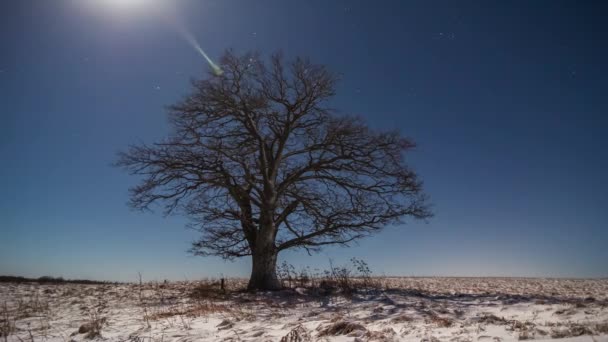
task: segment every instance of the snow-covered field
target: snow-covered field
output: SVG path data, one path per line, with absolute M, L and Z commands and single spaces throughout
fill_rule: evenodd
M 0 341 L 78 341 L 89 340 L 130 341 L 427 341 L 507 341 L 527 339 L 545 340 L 564 337 L 571 341 L 608 341 L 608 280 L 529 279 L 515 278 L 384 278 L 376 280 L 381 284 L 380 290 L 360 291 L 350 296 L 322 293 L 301 288 L 273 293 L 252 294 L 234 290 L 243 286 L 243 280 L 228 279 L 228 294 L 223 294 L 208 282 L 185 282 L 103 285 L 8 283 L 0 284 Z

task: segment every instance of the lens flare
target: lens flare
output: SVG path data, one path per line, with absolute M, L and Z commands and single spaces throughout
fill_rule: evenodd
M 223 74 L 223 70 L 216 64 L 213 61 L 205 52 L 200 45 L 194 36 L 186 27 L 178 17 L 177 15 L 171 16 L 166 15 L 164 18 L 165 22 L 171 27 L 197 52 L 206 60 L 215 76 L 220 76 Z
M 165 23 L 170 28 L 177 32 L 181 38 L 203 57 L 210 67 L 213 74 L 220 77 L 224 71 L 207 55 L 191 32 L 187 28 L 178 12 L 177 3 L 173 3 L 165 0 L 92 0 L 88 2 L 78 0 L 78 4 L 99 5 L 91 9 L 96 10 L 104 8 L 110 11 L 112 15 L 121 16 L 125 15 L 130 17 L 134 15 L 134 12 L 139 12 L 156 17 Z
M 206 60 L 210 67 L 214 75 L 219 76 L 223 75 L 223 70 L 216 64 L 212 61 L 210 57 L 206 54 L 192 33 L 187 30 L 183 25 L 175 23 L 174 27 L 177 33 L 196 51 Z

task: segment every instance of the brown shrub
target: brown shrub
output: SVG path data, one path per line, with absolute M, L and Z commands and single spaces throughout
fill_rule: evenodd
M 369 342 L 384 342 L 393 341 L 395 337 L 396 333 L 392 328 L 386 328 L 381 331 L 369 331 L 365 333 L 365 340 Z
M 192 289 L 190 293 L 190 297 L 197 299 L 220 299 L 225 297 L 226 292 L 220 288 L 219 284 L 211 283 L 201 283 Z
M 518 340 L 528 340 L 533 338 L 533 336 L 528 332 L 530 331 L 525 330 L 521 332 L 518 337 Z
M 599 323 L 601 324 L 596 324 L 595 328 L 596 332 L 603 334 L 608 334 L 608 323 Z
M 97 318 L 93 317 L 90 321 L 80 326 L 79 331 L 78 329 L 78 334 L 85 334 L 84 338 L 91 339 L 101 336 L 101 330 L 103 326 L 106 322 L 106 318 Z
M 403 314 L 401 315 L 400 315 L 391 319 L 391 322 L 394 323 L 401 323 L 413 321 L 413 318 L 404 314 Z
M 234 325 L 230 320 L 226 319 L 225 319 L 217 325 L 218 330 L 224 330 L 231 329 Z
M 442 328 L 446 328 L 452 326 L 453 322 L 451 319 L 438 316 L 435 315 L 430 318 L 430 321 L 435 324 L 439 327 Z
M 503 318 L 501 316 L 500 318 L 492 314 L 488 314 L 490 315 L 485 315 L 480 318 L 479 321 L 481 323 L 491 324 L 498 325 L 508 324 L 509 322 Z
M 298 325 L 293 329 L 286 335 L 281 338 L 280 342 L 308 342 L 312 341 L 312 338 L 308 332 L 302 325 Z

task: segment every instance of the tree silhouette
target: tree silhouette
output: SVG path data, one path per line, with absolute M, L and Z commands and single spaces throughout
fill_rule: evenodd
M 191 218 L 190 226 L 201 232 L 200 238 L 191 247 L 195 255 L 214 255 L 229 259 L 247 256 L 252 256 L 252 268 L 249 289 L 277 289 L 281 287 L 276 275 L 276 259 L 280 251 L 292 248 L 302 248 L 310 252 L 331 244 L 345 244 L 375 232 L 406 217 L 426 218 L 431 215 L 417 175 L 405 163 L 404 154 L 414 147 L 414 143 L 397 132 L 372 131 L 360 118 L 334 115 L 326 103 L 334 96 L 337 77 L 324 67 L 299 58 L 286 64 L 280 54 L 274 54 L 266 64 L 255 54 L 237 56 L 228 50 L 221 60 L 222 74 L 193 82 L 193 92 L 168 110 L 172 133 L 164 141 L 152 144 L 138 144 L 119 154 L 117 165 L 126 169 L 132 174 L 143 176 L 142 181 L 130 189 L 130 204 L 136 209 L 150 209 L 154 203 L 162 204 L 165 214 L 179 213 Z

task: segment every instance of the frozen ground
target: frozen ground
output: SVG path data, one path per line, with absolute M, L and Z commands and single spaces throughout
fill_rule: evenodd
M 244 282 L 232 279 L 228 281 L 229 293 L 224 295 L 208 282 L 189 282 L 99 285 L 8 283 L 0 284 L 0 341 L 80 341 L 97 340 L 120 341 L 405 341 L 509 341 L 527 339 L 544 340 L 558 338 L 577 342 L 608 341 L 608 280 L 526 279 L 512 278 L 377 278 L 381 289 L 359 292 L 350 296 L 322 293 L 301 288 L 275 293 L 252 294 L 236 291 Z

